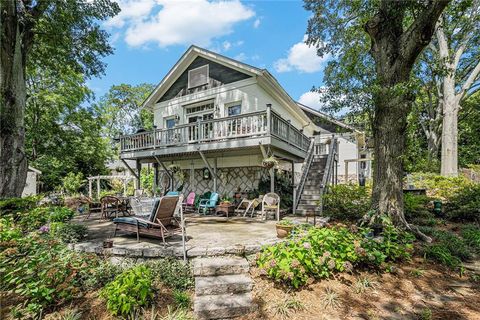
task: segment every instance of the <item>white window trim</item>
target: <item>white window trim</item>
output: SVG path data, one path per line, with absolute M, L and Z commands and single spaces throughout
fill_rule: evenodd
M 228 109 L 233 106 L 240 105 L 240 110 L 241 108 L 240 114 L 243 114 L 243 101 L 241 100 L 237 100 L 237 101 L 226 103 L 224 105 L 224 116 L 229 118 Z
M 209 64 L 207 64 L 190 70 L 188 72 L 187 85 L 187 89 L 190 89 L 198 87 L 209 83 L 210 78 L 209 75 Z M 207 71 L 207 76 L 206 83 L 201 84 L 193 87 L 191 86 L 190 85 L 190 78 L 191 72 L 206 67 Z
M 215 112 L 216 105 L 215 104 L 215 99 L 210 99 L 201 101 L 195 103 L 182 105 L 183 109 L 184 109 L 184 113 L 187 118 L 191 116 L 192 115 L 202 114 L 204 113 Z M 200 106 L 212 103 L 213 104 L 213 108 L 211 109 L 205 110 L 189 113 L 187 113 L 187 109 L 189 108 L 193 108 L 199 106 Z

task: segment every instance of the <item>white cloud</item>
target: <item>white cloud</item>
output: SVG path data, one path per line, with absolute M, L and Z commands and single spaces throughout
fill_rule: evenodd
M 311 73 L 316 72 L 321 70 L 325 61 L 329 59 L 330 55 L 325 55 L 322 57 L 317 56 L 317 49 L 313 46 L 309 46 L 304 43 L 306 36 L 305 36 L 302 42 L 295 43 L 289 50 L 286 58 L 281 58 L 274 62 L 274 67 L 277 72 L 286 72 L 295 70 L 306 73 Z
M 224 41 L 222 44 L 223 49 L 224 51 L 228 51 L 232 46 L 231 42 L 228 41 Z
M 243 52 L 240 53 L 233 58 L 236 60 L 241 61 L 245 61 L 247 58 L 246 54 Z
M 256 28 L 258 28 L 259 27 L 261 22 L 259 18 L 257 18 L 253 23 L 253 27 Z
M 298 100 L 298 102 L 314 109 L 320 110 L 321 108 L 325 106 L 320 100 L 321 94 L 318 92 L 314 92 L 310 91 L 302 94 Z
M 208 47 L 213 39 L 232 33 L 234 24 L 250 19 L 256 14 L 250 7 L 244 5 L 238 0 L 209 1 L 205 0 L 180 1 L 168 0 L 121 0 L 120 4 L 122 11 L 119 15 L 106 22 L 106 27 L 117 28 L 125 27 L 125 40 L 129 46 L 140 46 L 150 43 L 155 43 L 162 47 L 173 45 L 184 45 L 195 44 Z M 231 47 L 226 48 L 223 42 L 222 48 L 227 50 Z

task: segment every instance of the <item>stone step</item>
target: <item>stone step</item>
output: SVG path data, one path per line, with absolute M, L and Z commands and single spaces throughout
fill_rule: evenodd
M 299 202 L 299 205 L 318 205 L 316 204 L 320 201 L 318 200 L 306 199 L 302 197 Z
M 233 274 L 238 274 L 247 273 L 249 269 L 249 263 L 245 258 L 232 256 L 232 257 L 223 256 L 221 257 L 215 257 L 197 258 L 193 260 L 193 272 L 195 276 L 213 276 Z
M 302 194 L 301 196 L 301 200 L 312 200 L 317 201 L 321 199 L 321 195 L 319 194 Z
M 251 279 L 248 275 L 244 274 L 234 274 L 232 275 L 225 275 L 221 276 L 197 277 L 195 279 L 195 292 L 196 296 L 227 294 L 239 293 L 248 292 L 252 290 L 253 284 Z
M 243 316 L 253 311 L 252 296 L 250 292 L 246 293 L 236 294 L 208 295 L 195 297 L 194 308 L 195 315 L 200 319 L 223 319 Z
M 309 188 L 304 188 L 303 193 L 302 191 L 302 196 L 305 195 L 319 195 L 320 193 L 320 189 L 318 188 L 311 189 Z

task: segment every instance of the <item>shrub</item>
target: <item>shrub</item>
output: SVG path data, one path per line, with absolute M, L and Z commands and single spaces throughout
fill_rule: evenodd
M 451 197 L 446 209 L 446 214 L 448 219 L 458 221 L 475 221 L 480 222 L 480 184 L 473 184 L 464 187 L 460 189 Z
M 65 222 L 69 220 L 73 217 L 75 213 L 71 209 L 64 207 L 51 206 L 47 207 L 38 207 L 25 213 L 22 213 L 21 217 L 19 221 L 19 225 L 23 230 L 30 231 L 36 230 L 45 225 L 49 222 Z
M 85 225 L 68 223 L 56 222 L 50 223 L 50 233 L 56 237 L 58 237 L 62 242 L 67 243 L 74 243 L 78 242 L 86 237 L 88 228 Z
M 458 268 L 461 264 L 461 260 L 457 257 L 453 255 L 447 247 L 442 244 L 433 244 L 427 246 L 425 250 L 425 256 L 429 259 L 433 260 L 441 264 L 454 269 Z
M 37 204 L 39 200 L 40 196 L 30 196 L 22 198 L 16 198 L 0 199 L 0 217 L 10 217 L 17 221 L 19 213 L 24 213 L 34 208 Z
M 107 284 L 102 290 L 100 295 L 107 301 L 107 309 L 111 311 L 113 315 L 129 316 L 138 311 L 140 307 L 149 305 L 154 295 L 152 284 L 152 275 L 150 269 L 143 265 L 139 265 L 125 271 L 117 276 L 115 280 Z
M 82 274 L 88 274 L 97 261 L 94 255 L 81 254 L 67 249 L 65 245 L 53 239 L 47 234 L 30 233 L 18 239 L 0 243 L 0 268 L 3 278 L 1 284 L 1 290 L 8 293 L 13 293 L 22 298 L 30 311 L 37 314 L 43 309 L 50 306 L 59 305 L 82 293 L 79 289 L 82 285 Z
M 413 185 L 417 188 L 423 188 L 427 189 L 427 193 L 430 197 L 444 200 L 448 200 L 459 190 L 466 186 L 470 185 L 471 183 L 468 179 L 462 176 L 456 177 L 448 177 L 442 176 L 432 173 L 412 173 L 412 179 Z
M 23 234 L 20 229 L 15 226 L 12 218 L 0 218 L 0 242 L 6 242 L 10 241 L 19 240 L 23 235 Z
M 69 172 L 62 180 L 63 186 L 68 195 L 69 194 L 74 194 L 78 192 L 79 190 L 85 183 L 84 177 L 82 172 L 75 173 L 73 172 Z
M 179 260 L 172 258 L 168 258 L 155 261 L 149 261 L 145 264 L 151 269 L 153 278 L 160 281 L 171 288 L 180 290 L 184 290 L 192 288 L 194 284 L 194 280 L 192 272 L 189 264 L 186 264 Z
M 416 222 L 426 220 L 433 217 L 432 212 L 427 208 L 431 200 L 428 196 L 411 194 L 412 193 L 405 193 L 404 196 L 404 206 L 405 218 L 409 221 L 414 221 Z
M 355 221 L 361 218 L 369 211 L 371 200 L 370 198 L 371 192 L 370 188 L 351 184 L 344 184 L 342 185 L 332 186 L 324 196 L 324 210 L 325 214 L 335 219 L 344 220 Z
M 356 265 L 364 265 L 376 268 L 386 261 L 391 261 L 401 258 L 409 258 L 412 247 L 413 236 L 399 231 L 390 223 L 385 226 L 381 239 L 368 237 L 371 233 L 371 229 L 353 227 L 349 228 L 338 226 L 327 228 L 312 228 L 303 232 L 298 232 L 299 236 L 292 235 L 288 241 L 264 248 L 257 256 L 257 262 L 260 272 L 277 281 L 282 282 L 297 288 L 306 284 L 316 278 L 326 278 L 337 272 L 351 272 Z

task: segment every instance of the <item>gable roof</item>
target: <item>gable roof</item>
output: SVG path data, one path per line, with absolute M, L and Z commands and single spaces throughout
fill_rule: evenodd
M 276 98 L 280 100 L 302 121 L 305 126 L 312 125 L 317 132 L 317 127 L 292 98 L 288 94 L 273 76 L 265 69 L 261 69 L 208 50 L 192 45 L 187 50 L 170 70 L 144 102 L 142 107 L 151 108 L 172 85 L 197 57 L 202 57 L 256 78 L 258 83 L 268 92 L 274 94 Z
M 336 125 L 356 133 L 364 133 L 354 127 L 334 118 L 320 111 L 307 106 L 298 102 L 297 101 L 297 105 L 304 111 L 312 114 L 328 121 Z

